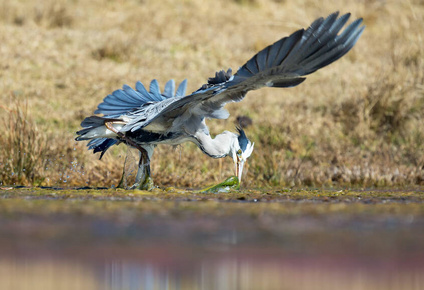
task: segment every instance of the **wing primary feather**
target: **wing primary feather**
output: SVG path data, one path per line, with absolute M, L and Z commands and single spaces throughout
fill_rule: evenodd
M 107 98 L 115 98 L 122 102 L 127 103 L 135 104 L 139 102 L 140 100 L 140 98 L 135 98 L 132 96 L 127 94 L 121 90 L 115 90 L 112 94 L 107 96 Z
M 308 47 L 308 43 L 310 39 L 314 37 L 317 30 L 324 21 L 323 17 L 316 19 L 309 27 L 309 28 L 304 31 L 303 32 L 302 37 L 292 46 L 282 62 L 281 63 L 282 66 L 290 66 L 298 62 L 298 60 L 302 57 L 303 53 Z
M 245 64 L 245 68 L 253 75 L 254 75 L 259 72 L 258 71 L 258 70 L 255 63 L 256 63 L 254 56 L 253 58 L 252 58 Z
M 165 84 L 165 86 L 163 94 L 165 97 L 170 98 L 174 97 L 175 85 L 175 81 L 172 79 Z
M 256 64 L 258 68 L 258 71 L 262 71 L 265 69 L 266 69 L 268 55 L 269 53 L 269 46 L 268 46 L 259 53 L 257 55 L 256 60 Z
M 283 41 L 280 47 L 277 55 L 271 67 L 281 65 L 281 64 L 286 58 L 295 44 L 296 43 L 301 40 L 302 36 L 304 32 L 304 29 L 302 29 L 297 31 Z
M 178 87 L 178 88 L 175 95 L 177 97 L 181 97 L 185 96 L 186 92 L 187 83 L 187 79 L 184 79 L 180 84 Z
M 153 101 L 151 96 L 150 94 L 144 86 L 140 81 L 137 81 L 135 87 L 137 91 L 141 94 L 146 102 Z
M 128 103 L 124 103 L 123 101 L 113 97 L 112 95 L 108 95 L 104 100 L 103 102 L 104 104 L 108 104 L 113 105 L 119 107 L 128 107 Z
M 268 50 L 266 66 L 267 68 L 271 67 L 273 63 L 281 48 L 282 44 L 287 38 L 286 36 L 285 38 L 281 39 L 272 45 L 268 46 Z
M 134 90 L 134 89 L 127 85 L 124 85 L 123 87 L 123 91 L 128 95 L 135 99 L 143 100 L 143 96 L 138 92 Z
M 150 89 L 150 94 L 154 96 L 152 97 L 157 101 L 162 101 L 163 99 L 161 95 L 161 94 L 158 82 L 156 79 L 153 79 L 150 84 L 149 91 Z
M 328 44 L 322 47 L 316 52 L 300 62 L 300 65 L 304 67 L 308 74 L 313 72 L 320 68 L 325 66 L 336 60 L 341 57 L 349 51 L 353 46 L 359 38 L 363 31 L 364 27 L 359 28 L 362 22 L 362 19 L 358 19 L 347 27 L 343 33 L 327 43 Z
M 326 39 L 325 35 L 330 31 L 332 26 L 336 20 L 339 14 L 339 12 L 335 12 L 328 16 L 325 20 L 323 18 L 319 26 L 314 29 L 315 31 L 311 33 L 310 37 L 308 39 L 303 45 L 304 49 L 303 50 L 309 55 L 306 55 L 302 52 L 298 54 L 301 59 L 306 57 L 314 53 L 318 46 L 323 45 L 325 44 L 326 40 Z
M 344 25 L 348 19 L 350 15 L 351 14 L 346 14 L 341 16 L 338 20 L 334 20 L 333 17 L 337 17 L 337 13 L 334 13 L 328 17 L 327 18 L 323 24 L 323 25 L 327 26 L 327 23 L 334 21 L 328 28 L 322 30 L 323 33 L 318 37 L 316 37 L 315 41 L 310 45 L 312 46 L 308 49 L 309 53 L 309 54 L 304 56 L 304 59 L 306 59 L 317 52 L 318 50 L 327 45 L 328 41 L 336 36 L 339 31 Z

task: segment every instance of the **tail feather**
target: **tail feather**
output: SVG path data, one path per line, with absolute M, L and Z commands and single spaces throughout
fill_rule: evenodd
M 81 126 L 83 129 L 76 132 L 79 136 L 75 139 L 76 141 L 89 140 L 94 138 L 107 137 L 111 137 L 116 135 L 113 132 L 108 130 L 105 126 L 105 122 L 112 122 L 123 121 L 120 119 L 108 118 L 95 116 L 91 116 L 86 118 L 82 121 Z
M 100 126 L 105 124 L 105 119 L 102 117 L 95 116 L 91 116 L 84 119 L 81 124 L 81 127 L 86 128 L 95 127 Z M 78 131 L 77 134 L 79 134 Z
M 96 152 L 101 152 L 99 159 L 100 160 L 101 160 L 105 152 L 112 146 L 116 144 L 120 144 L 118 143 L 121 142 L 115 139 L 107 138 L 97 138 L 92 140 L 86 145 L 89 147 L 88 150 L 93 150 L 93 154 L 98 153 Z
M 87 145 L 89 150 L 93 150 L 93 153 L 101 152 L 100 159 L 101 159 L 106 151 L 112 146 L 121 142 L 114 138 L 107 138 L 110 137 L 114 137 L 117 135 L 105 127 L 105 122 L 122 121 L 119 119 L 114 119 L 95 116 L 91 116 L 84 119 L 81 125 L 83 129 L 76 132 L 78 136 L 75 139 L 76 141 L 91 140 Z

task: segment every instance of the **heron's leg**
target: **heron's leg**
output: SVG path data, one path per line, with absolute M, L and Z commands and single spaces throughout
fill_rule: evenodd
M 105 122 L 106 128 L 117 134 L 120 138 L 124 140 L 130 145 L 136 148 L 140 151 L 140 158 L 139 165 L 134 185 L 129 188 L 134 189 L 151 190 L 153 187 L 153 181 L 150 175 L 150 161 L 148 153 L 144 148 L 140 146 L 132 140 L 124 135 L 124 134 L 113 127 L 113 122 Z M 124 165 L 123 174 L 119 183 L 118 186 L 119 187 L 123 186 L 125 170 L 125 166 Z
M 124 168 L 122 169 L 122 173 L 121 180 L 119 180 L 118 186 L 115 188 L 123 188 L 125 189 L 124 181 L 125 177 L 125 165 L 124 163 Z
M 129 189 L 151 190 L 154 186 L 153 181 L 151 177 L 150 166 L 150 162 L 149 157 L 147 151 L 142 148 L 142 150 L 140 150 L 140 157 L 138 170 L 136 175 L 135 184 Z
M 129 181 L 128 178 L 128 174 L 129 172 L 132 176 L 132 172 L 134 171 L 134 157 L 129 146 L 127 148 L 127 152 L 125 158 L 124 165 L 122 170 L 122 174 L 119 182 L 117 186 L 117 188 L 126 189 L 128 189 L 128 185 Z M 138 170 L 138 165 L 137 168 Z

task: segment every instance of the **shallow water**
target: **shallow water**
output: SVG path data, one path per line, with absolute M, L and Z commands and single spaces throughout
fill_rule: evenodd
M 37 189 L 23 189 L 0 190 L 0 289 L 424 289 L 424 193 L 420 190 L 357 191 L 289 190 L 254 190 L 224 194 L 201 194 L 170 189 L 151 193 L 138 191 Z

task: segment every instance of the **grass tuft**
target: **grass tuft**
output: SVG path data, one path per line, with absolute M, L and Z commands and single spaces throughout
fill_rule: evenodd
M 37 24 L 45 25 L 50 28 L 55 28 L 70 27 L 74 21 L 71 13 L 70 12 L 66 3 L 53 1 L 54 2 L 48 2 L 43 5 L 36 6 L 34 19 Z
M 99 45 L 92 50 L 92 55 L 94 59 L 99 60 L 108 59 L 117 62 L 123 62 L 129 60 L 133 52 L 136 45 L 135 37 L 128 36 L 123 33 L 119 31 L 114 31 L 108 33 L 103 39 Z
M 13 108 L 1 107 L 8 112 L 2 120 L 2 127 L 5 129 L 3 134 L 0 135 L 0 142 L 2 145 L 0 151 L 0 164 L 2 164 L 4 169 L 0 173 L 0 183 L 28 184 L 39 183 L 44 179 L 43 174 L 36 169 L 43 168 L 47 143 L 45 136 L 41 134 L 37 126 L 28 114 L 28 106 L 26 102 L 24 105 L 17 103 Z

